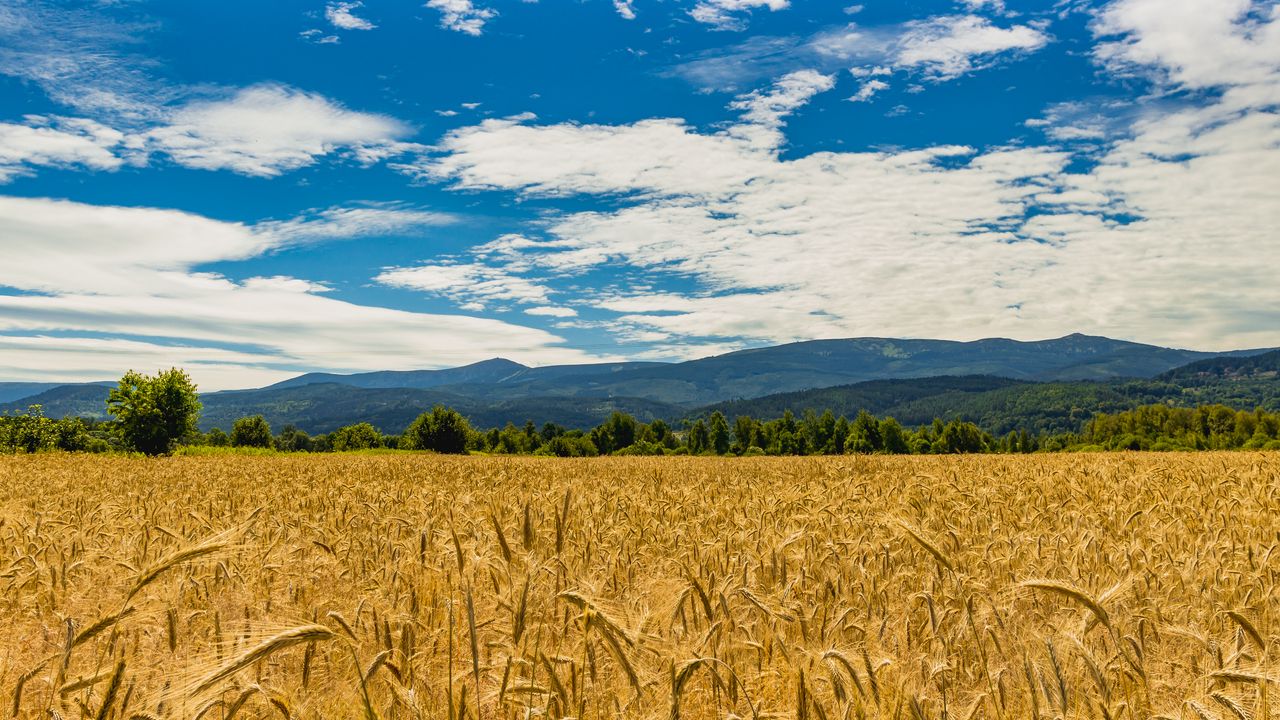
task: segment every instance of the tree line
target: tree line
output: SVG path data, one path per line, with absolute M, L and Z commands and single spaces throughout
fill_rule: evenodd
M 196 428 L 201 407 L 195 386 L 184 372 L 175 368 L 151 376 L 128 372 L 108 395 L 107 411 L 112 421 L 99 422 L 78 418 L 49 419 L 35 406 L 26 414 L 0 417 L 0 451 L 27 452 L 50 450 L 97 452 L 120 450 L 156 455 L 171 452 L 180 447 L 231 447 L 268 449 L 285 452 L 333 452 L 385 449 L 421 450 L 453 454 L 470 453 L 587 457 L 601 455 L 786 455 L 1019 453 L 1086 450 L 1280 449 L 1280 413 L 1238 411 L 1218 404 L 1186 409 L 1154 404 L 1116 413 L 1097 413 L 1079 432 L 1051 434 L 1014 430 L 998 437 L 963 419 L 936 420 L 911 429 L 893 419 L 859 411 L 853 419 L 827 412 L 804 411 L 799 417 L 787 409 L 781 417 L 764 420 L 740 414 L 731 420 L 719 411 L 674 426 L 660 419 L 647 423 L 617 411 L 599 426 L 585 431 L 547 423 L 476 430 L 459 412 L 439 405 L 419 416 L 399 434 L 387 434 L 365 421 L 313 436 L 291 425 L 275 433 L 262 415 L 236 419 L 229 433 L 217 427 L 204 434 Z

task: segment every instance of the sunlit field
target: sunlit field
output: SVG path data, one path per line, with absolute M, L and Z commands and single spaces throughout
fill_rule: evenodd
M 1277 714 L 1280 541 L 1280 455 L 1255 453 L 937 457 L 496 459 L 421 455 L 221 456 L 144 459 L 54 454 L 0 458 L 0 713 L 27 718 L 817 718 L 1180 718 L 1253 720 Z

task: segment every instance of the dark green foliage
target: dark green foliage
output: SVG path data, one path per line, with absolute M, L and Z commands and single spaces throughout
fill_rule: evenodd
M 169 452 L 178 442 L 196 433 L 201 404 L 195 386 L 184 371 L 174 368 L 151 377 L 131 370 L 121 378 L 117 387 L 110 390 L 107 400 L 107 413 L 115 417 L 118 431 L 126 447 L 150 455 L 156 455 Z
M 859 412 L 857 416 L 851 424 L 851 429 L 845 445 L 849 452 L 865 454 L 879 452 L 885 449 L 884 439 L 881 434 L 880 421 L 864 410 Z
M 593 457 L 599 454 L 598 450 L 590 440 L 578 431 L 557 435 L 539 450 L 539 454 L 561 457 Z
M 637 436 L 637 421 L 625 413 L 614 411 L 604 423 L 590 432 L 590 439 L 600 452 L 607 454 L 630 446 L 635 443 Z
M 1188 450 L 1211 449 L 1280 449 L 1280 414 L 1267 412 L 1260 409 L 1251 412 L 1239 411 L 1220 405 L 1204 406 L 1192 409 L 1155 405 L 1115 414 L 1100 414 L 1088 423 L 1083 433 L 1074 439 L 1077 444 L 1094 445 L 1113 450 Z
M 344 451 L 372 449 L 382 447 L 382 434 L 369 423 L 360 423 L 337 429 L 329 435 L 329 440 L 332 450 L 338 452 Z
M 235 447 L 272 448 L 273 440 L 270 427 L 266 420 L 260 415 L 240 418 L 233 423 L 230 439 L 231 445 Z
M 44 416 L 40 405 L 32 405 L 25 414 L 0 416 L 0 452 L 35 452 L 57 450 L 99 452 L 110 449 L 107 440 L 109 427 L 74 417 L 55 420 Z
M 440 453 L 453 454 L 461 454 L 466 453 L 472 430 L 466 419 L 456 411 L 437 404 L 431 412 L 422 414 L 410 424 L 401 437 L 401 448 L 413 450 L 428 450 Z
M 286 425 L 274 439 L 275 448 L 284 452 L 308 452 L 313 450 L 313 440 L 307 433 L 291 425 Z M 222 432 L 216 428 L 208 434 L 212 436 L 214 432 Z
M 723 455 L 728 452 L 730 445 L 730 433 L 727 421 L 723 414 L 717 411 L 710 416 L 707 427 L 709 448 L 715 455 Z
M 690 454 L 699 455 L 710 451 L 710 435 L 708 431 L 707 425 L 703 420 L 699 419 L 692 425 L 687 433 L 686 446 Z

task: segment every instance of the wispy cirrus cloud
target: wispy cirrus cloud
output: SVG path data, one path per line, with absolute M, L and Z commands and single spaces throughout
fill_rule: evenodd
M 381 114 L 352 110 L 327 97 L 279 83 L 264 83 L 242 88 L 187 86 L 170 82 L 160 75 L 158 62 L 133 53 L 152 25 L 135 7 L 110 3 L 88 6 L 44 0 L 18 0 L 0 8 L 0 72 L 37 85 L 50 98 L 81 115 L 35 116 L 0 122 L 0 183 L 40 167 L 83 167 L 99 170 L 114 170 L 126 163 L 143 165 L 153 156 L 166 157 L 185 167 L 270 177 L 313 164 L 324 156 L 342 156 L 367 165 L 421 146 L 406 142 L 417 130 L 400 120 Z M 355 29 L 358 19 L 350 14 L 360 3 L 330 3 L 330 19 Z
M 889 25 L 865 26 L 855 23 L 825 29 L 806 37 L 754 37 L 736 46 L 712 52 L 673 67 L 669 72 L 705 89 L 733 90 L 803 68 L 816 68 L 826 72 L 854 68 L 882 68 L 889 71 L 910 73 L 928 82 L 944 82 L 1044 47 L 1051 39 L 1044 27 L 1025 23 L 1000 26 L 987 17 L 970 14 L 938 16 Z
M 718 30 L 743 30 L 748 25 L 744 15 L 756 8 L 766 8 L 772 11 L 784 10 L 790 6 L 789 0 L 699 0 L 688 13 L 694 20 L 709 25 Z
M 203 265 L 251 259 L 298 240 L 300 234 L 316 239 L 388 233 L 392 226 L 413 227 L 425 220 L 419 212 L 407 211 L 399 223 L 390 218 L 396 211 L 384 207 L 371 226 L 353 222 L 353 216 L 340 210 L 318 214 L 291 227 L 272 222 L 262 226 L 224 222 L 174 210 L 99 206 L 73 202 L 0 196 L 0 251 L 8 260 L 0 266 L 0 342 L 9 378 L 99 379 L 116 376 L 130 367 L 186 366 L 206 390 L 242 384 L 246 378 L 279 379 L 305 367 L 350 370 L 372 367 L 412 368 L 456 365 L 499 355 L 534 362 L 579 361 L 587 355 L 563 347 L 559 338 L 543 331 L 490 319 L 411 312 L 356 304 L 334 298 L 325 284 L 299 278 L 274 276 L 239 279 L 201 269 Z M 9 347 L 40 356 L 41 362 L 14 362 Z

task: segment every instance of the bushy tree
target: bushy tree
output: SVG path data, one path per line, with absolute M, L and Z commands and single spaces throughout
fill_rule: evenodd
M 174 368 L 151 377 L 131 370 L 120 379 L 118 386 L 110 391 L 107 402 L 107 412 L 115 418 L 120 437 L 128 448 L 151 455 L 169 452 L 182 439 L 195 433 L 201 405 L 195 385 L 184 371 Z
M 607 454 L 629 446 L 636 442 L 637 438 L 638 423 L 632 416 L 615 410 L 606 421 L 591 432 L 590 438 L 600 453 Z
M 313 450 L 311 437 L 305 432 L 292 425 L 286 425 L 275 438 L 274 443 L 275 448 L 284 452 L 308 452 Z
M 845 443 L 845 447 L 848 452 L 865 454 L 879 452 L 884 449 L 884 442 L 880 428 L 880 422 L 867 411 L 861 410 L 852 423 L 849 436 Z
M 230 438 L 231 446 L 238 447 L 270 448 L 273 444 L 273 440 L 270 426 L 262 415 L 256 415 L 251 417 L 244 417 L 234 421 Z
M 472 431 L 466 419 L 457 411 L 437 405 L 428 413 L 424 413 L 414 420 L 401 437 L 401 447 L 412 450 L 428 450 L 440 453 L 455 454 L 465 454 Z
M 551 455 L 561 457 L 593 457 L 599 454 L 598 450 L 589 438 L 584 436 L 580 433 L 574 432 L 557 435 L 539 449 L 539 454 Z
M 382 446 L 382 435 L 374 426 L 367 422 L 363 422 L 337 429 L 330 434 L 330 441 L 332 449 L 339 452 L 344 451 L 374 449 Z

